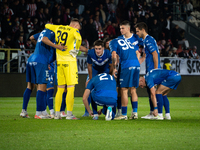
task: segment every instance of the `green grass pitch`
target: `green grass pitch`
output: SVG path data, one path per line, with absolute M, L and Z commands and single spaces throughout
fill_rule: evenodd
M 45 149 L 49 150 L 53 149 L 60 150 L 94 150 L 92 149 L 100 150 L 104 149 L 115 150 L 121 149 L 126 150 L 141 150 L 139 149 L 148 150 L 187 150 L 200 149 L 200 97 L 169 97 L 172 121 L 166 120 L 161 121 L 153 120 L 144 120 L 139 117 L 149 114 L 149 109 L 148 98 L 144 97 L 139 97 L 138 108 L 139 119 L 137 120 L 105 121 L 105 118 L 102 114 L 99 119 L 95 121 L 91 117 L 83 118 L 84 108 L 81 97 L 76 97 L 74 107 L 73 114 L 80 118 L 80 120 L 67 120 L 64 118 L 61 120 L 38 120 L 34 118 L 36 108 L 35 99 L 34 97 L 31 98 L 28 107 L 29 119 L 25 118 L 20 118 L 19 113 L 20 115 L 22 104 L 22 98 L 17 97 L 13 98 L 9 97 L 4 98 L 0 97 L 0 150 L 23 150 L 27 149 L 32 150 L 41 150 Z M 131 113 L 131 107 L 129 102 L 128 109 L 128 117 Z

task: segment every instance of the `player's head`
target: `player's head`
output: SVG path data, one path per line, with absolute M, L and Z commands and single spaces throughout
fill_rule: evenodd
M 139 87 L 143 88 L 146 87 L 145 77 L 144 79 L 144 77 L 140 77 L 139 80 Z
M 120 23 L 120 31 L 122 35 L 127 35 L 125 34 L 130 33 L 130 28 L 131 26 L 129 21 L 126 20 Z
M 110 50 L 109 46 L 109 42 L 113 39 L 109 38 L 107 38 L 104 43 L 104 45 L 105 49 L 106 49 Z
M 101 40 L 96 40 L 94 43 L 94 48 L 97 55 L 100 56 L 103 54 L 104 48 L 104 42 Z
M 146 34 L 147 34 L 148 28 L 146 24 L 147 23 L 141 22 L 139 23 L 138 23 L 135 25 L 136 33 L 140 38 L 145 38 Z
M 76 18 L 73 18 L 70 22 L 69 26 L 70 26 L 79 30 L 81 29 L 81 25 L 80 21 Z

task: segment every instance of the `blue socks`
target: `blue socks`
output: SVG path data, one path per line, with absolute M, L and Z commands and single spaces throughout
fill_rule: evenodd
M 38 90 L 36 95 L 36 99 L 37 105 L 36 111 L 44 111 L 46 108 L 46 92 L 45 92 Z
M 134 101 L 136 102 L 131 102 L 132 104 L 132 108 L 134 113 L 138 112 L 137 111 L 138 105 L 138 101 Z
M 61 107 L 60 111 L 65 111 L 66 105 L 66 96 L 67 92 L 63 92 L 62 101 Z
M 154 111 L 154 107 L 152 102 L 151 97 L 150 89 L 147 87 L 147 91 L 149 99 L 150 110 L 151 112 Z
M 164 96 L 163 97 L 164 106 L 165 110 L 165 113 L 170 113 L 170 107 L 169 109 L 170 106 L 169 101 L 166 95 Z
M 32 92 L 33 91 L 27 88 L 26 89 L 24 92 L 23 99 L 23 104 L 22 109 L 28 110 L 27 109 L 28 104 L 30 97 L 30 96 Z
M 53 109 L 53 97 L 54 89 L 51 89 L 47 91 L 47 97 L 46 97 L 48 108 L 49 106 L 49 110 Z
M 163 98 L 162 94 L 156 94 L 157 103 L 158 109 L 158 113 L 162 113 L 163 105 Z
M 89 95 L 88 100 L 88 104 L 90 107 L 91 99 L 91 95 Z M 85 107 L 85 114 L 88 113 L 87 109 Z
M 95 114 L 99 114 L 97 112 L 97 104 L 92 100 L 92 96 L 91 99 L 91 103 L 94 116 Z
M 149 98 L 150 111 L 152 112 L 154 109 L 154 108 L 151 98 Z
M 122 111 L 122 115 L 126 116 L 127 114 L 127 106 L 123 106 L 121 107 Z

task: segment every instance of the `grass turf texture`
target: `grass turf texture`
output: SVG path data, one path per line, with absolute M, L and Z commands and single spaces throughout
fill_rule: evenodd
M 34 97 L 30 99 L 28 107 L 29 119 L 25 118 L 20 118 L 19 113 L 20 115 L 22 104 L 22 98 L 0 98 L 0 150 L 14 149 L 39 149 L 37 150 L 46 149 L 70 149 L 68 150 L 77 149 L 125 149 L 129 150 L 132 149 L 145 149 L 152 150 L 150 149 L 166 150 L 179 149 L 184 150 L 200 149 L 200 98 L 196 98 L 190 97 L 186 98 L 180 97 L 169 97 L 171 109 L 171 115 L 172 119 L 171 121 L 167 120 L 160 121 L 154 120 L 147 120 L 141 119 L 141 116 L 147 115 L 149 112 L 148 98 L 143 97 L 139 97 L 138 112 L 139 116 L 138 120 L 105 121 L 105 118 L 102 114 L 98 120 L 94 120 L 90 117 L 83 118 L 82 116 L 84 112 L 84 107 L 82 103 L 82 99 L 78 97 L 75 98 L 75 102 L 73 114 L 82 119 L 78 120 L 67 120 L 64 118 L 61 120 L 41 120 L 33 119 L 35 114 L 36 106 Z M 131 113 L 131 106 L 129 102 L 128 109 L 128 117 Z

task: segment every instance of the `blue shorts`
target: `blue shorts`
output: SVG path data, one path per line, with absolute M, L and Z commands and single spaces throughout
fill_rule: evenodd
M 136 87 L 136 89 L 139 85 L 139 79 L 140 67 L 128 67 L 130 68 L 126 68 L 122 70 L 121 69 L 120 76 L 120 88 L 124 87 L 128 88 L 129 87 Z
M 97 70 L 93 68 L 92 69 L 92 78 L 99 74 L 104 73 L 105 73 L 109 74 L 110 69 L 108 68 L 104 70 Z
M 54 71 L 49 71 L 49 76 L 47 85 L 47 89 L 50 88 L 54 87 Z
M 177 87 L 181 81 L 181 78 L 180 74 L 174 74 L 176 75 L 172 75 L 165 79 L 165 80 L 160 84 L 170 88 L 171 89 L 177 89 Z
M 111 97 L 96 96 L 95 91 L 92 91 L 91 93 L 92 99 L 97 105 L 102 106 L 113 107 L 117 105 L 117 99 L 115 99 Z
M 49 70 L 48 72 L 48 64 L 43 64 L 35 62 L 28 62 L 26 66 L 26 82 L 30 82 L 34 84 L 47 84 L 48 82 L 48 76 L 49 78 L 48 74 Z

